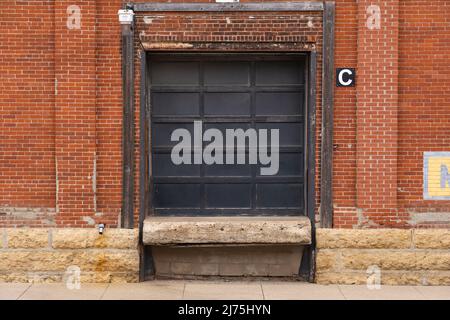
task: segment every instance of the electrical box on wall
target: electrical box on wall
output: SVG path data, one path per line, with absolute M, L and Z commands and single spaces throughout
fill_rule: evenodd
M 118 12 L 119 20 L 120 24 L 132 24 L 133 20 L 134 14 L 133 10 L 130 10 L 127 9 L 123 10 L 118 10 Z

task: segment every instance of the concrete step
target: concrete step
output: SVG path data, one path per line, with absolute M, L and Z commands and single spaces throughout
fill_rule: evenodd
M 143 243 L 149 245 L 197 245 L 218 244 L 223 245 L 258 244 L 295 244 L 306 245 L 311 243 L 311 224 L 309 218 L 303 216 L 295 217 L 253 217 L 232 216 L 228 217 L 147 217 L 144 222 L 143 233 Z

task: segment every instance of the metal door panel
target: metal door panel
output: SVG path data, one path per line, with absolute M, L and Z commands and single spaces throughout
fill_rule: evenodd
M 153 189 L 151 205 L 155 214 L 172 215 L 227 215 L 234 214 L 257 215 L 281 215 L 304 214 L 304 160 L 305 64 L 304 57 L 262 57 L 221 55 L 207 56 L 160 55 L 153 61 L 151 55 L 149 61 L 150 79 L 151 131 L 152 177 Z M 270 142 L 270 129 L 279 129 L 279 169 L 277 174 L 272 176 L 261 175 L 261 169 L 269 165 L 248 164 L 248 139 L 245 140 L 245 164 L 186 164 L 176 165 L 171 162 L 170 152 L 177 141 L 170 141 L 171 133 L 178 128 L 187 129 L 193 140 L 193 120 L 202 121 L 202 131 L 212 128 L 220 130 L 225 145 L 227 129 L 268 129 Z M 210 142 L 206 141 L 202 143 L 203 150 Z M 223 154 L 224 163 L 227 157 Z

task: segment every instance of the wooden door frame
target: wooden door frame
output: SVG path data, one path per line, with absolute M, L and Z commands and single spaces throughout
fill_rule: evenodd
M 314 1 L 310 2 L 247 3 L 227 3 L 223 4 L 207 3 L 151 3 L 127 4 L 127 8 L 131 9 L 137 12 L 192 11 L 312 11 L 323 11 L 323 40 L 322 63 L 322 114 L 320 172 L 321 179 L 320 198 L 320 215 L 321 227 L 331 228 L 333 217 L 332 171 L 333 139 L 334 58 L 335 1 Z M 128 27 L 122 28 L 122 71 L 123 93 L 123 110 L 124 114 L 123 125 L 122 153 L 123 161 L 122 206 L 121 218 L 123 228 L 133 228 L 134 224 L 134 121 L 134 89 L 130 88 L 134 82 L 134 24 Z M 141 89 L 147 87 L 147 76 L 141 77 L 140 108 L 140 175 L 139 179 L 140 193 L 139 227 L 141 235 L 143 221 L 148 211 L 148 189 L 151 184 L 145 179 L 145 172 L 149 170 L 145 155 L 148 136 L 143 129 L 148 115 L 147 91 Z M 313 244 L 306 255 L 309 257 L 302 264 L 300 271 L 310 282 L 314 278 L 315 240 L 314 224 L 315 220 L 315 196 L 314 179 L 308 179 L 307 212 L 313 226 Z M 141 75 L 147 74 L 146 51 L 141 51 Z M 310 118 L 308 113 L 308 122 L 315 127 L 315 118 Z M 316 59 L 316 53 L 310 52 L 311 61 Z M 311 103 L 316 99 L 309 99 L 308 110 L 312 109 Z M 308 90 L 315 89 L 316 83 L 313 83 Z M 144 279 L 143 269 L 141 266 L 141 279 Z M 309 80 L 317 78 L 315 73 Z M 309 188 L 313 188 L 313 194 Z M 315 139 L 313 144 L 315 149 Z

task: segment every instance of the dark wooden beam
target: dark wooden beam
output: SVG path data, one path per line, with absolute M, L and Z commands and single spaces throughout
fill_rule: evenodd
M 148 149 L 148 135 L 149 123 L 147 91 L 147 56 L 146 51 L 142 51 L 140 61 L 140 127 L 139 148 L 140 152 L 139 197 L 139 230 L 142 231 L 143 222 L 148 213 L 148 197 L 149 163 L 148 158 L 149 154 Z
M 253 12 L 262 11 L 323 11 L 324 6 L 322 1 L 311 1 L 307 2 L 270 2 L 248 3 L 130 3 L 127 5 L 136 12 L 147 12 L 180 11 L 208 12 L 219 11 L 255 11 Z
M 134 173 L 134 84 L 134 28 L 133 24 L 121 24 L 122 32 L 122 83 L 123 105 L 122 143 L 122 157 L 123 163 L 122 194 L 121 226 L 124 228 L 133 228 L 134 224 Z
M 307 189 L 306 198 L 306 212 L 311 222 L 311 233 L 312 237 L 310 246 L 305 246 L 300 268 L 300 276 L 304 279 L 313 283 L 315 270 L 315 187 L 316 143 L 316 92 L 317 54 L 314 50 L 310 53 L 307 73 L 308 79 L 307 106 L 307 131 L 306 170 L 306 181 L 305 181 Z
M 147 246 L 144 246 L 142 239 L 143 225 L 145 217 L 148 215 L 149 205 L 149 131 L 150 115 L 148 99 L 148 86 L 147 57 L 146 51 L 142 51 L 140 61 L 140 135 L 139 139 L 140 161 L 139 190 L 139 237 L 140 259 L 140 281 L 152 280 L 154 273 L 154 265 L 151 247 Z
M 129 3 L 128 7 L 136 12 L 193 11 L 201 12 L 228 11 L 323 11 L 324 27 L 323 32 L 324 44 L 323 42 L 322 108 L 321 181 L 321 226 L 326 227 L 332 227 L 332 164 L 333 142 L 333 101 L 334 51 L 334 31 L 335 9 L 334 1 L 295 2 L 233 3 L 227 3 L 223 4 L 209 3 Z M 124 79 L 124 198 L 122 212 L 130 212 L 122 215 L 123 226 L 133 226 L 133 165 L 127 167 L 126 163 L 133 163 L 133 153 L 126 152 L 127 148 L 135 149 L 132 139 L 130 144 L 125 143 L 126 138 L 134 137 L 133 112 L 134 104 L 133 98 L 134 94 L 133 86 L 126 87 L 126 83 L 134 77 L 127 78 L 128 71 L 134 74 L 132 58 L 130 64 L 126 65 L 135 54 L 127 51 L 134 49 L 133 42 L 133 36 L 126 37 L 126 32 L 122 31 L 123 39 L 122 43 Z M 308 146 L 307 197 L 307 214 L 312 223 L 312 245 L 305 247 L 305 251 L 300 269 L 300 275 L 311 282 L 314 278 L 315 266 L 315 165 L 315 129 L 315 97 L 315 85 L 310 85 L 308 93 L 308 133 Z M 154 273 L 150 248 L 142 247 L 143 255 L 143 262 L 149 268 L 142 268 L 141 279 L 150 277 Z M 310 54 L 310 83 L 315 83 L 317 69 L 316 64 L 316 52 Z M 148 205 L 148 201 L 142 195 L 143 190 L 142 181 L 145 179 L 141 176 L 141 196 L 140 200 L 141 206 L 140 218 L 141 222 L 147 213 L 143 208 Z M 144 138 L 141 134 L 140 140 L 142 144 Z M 132 157 L 125 159 L 127 154 Z M 125 133 L 133 132 L 131 136 Z M 142 121 L 141 117 L 141 128 L 143 128 Z M 141 163 L 141 175 L 143 171 Z
M 325 228 L 331 228 L 333 220 L 333 195 L 332 190 L 333 164 L 332 160 L 333 156 L 333 111 L 334 79 L 334 34 L 335 12 L 335 5 L 334 1 L 326 1 L 323 16 L 323 62 L 322 85 L 322 128 L 321 151 L 321 177 L 320 208 L 320 214 L 321 226 Z

